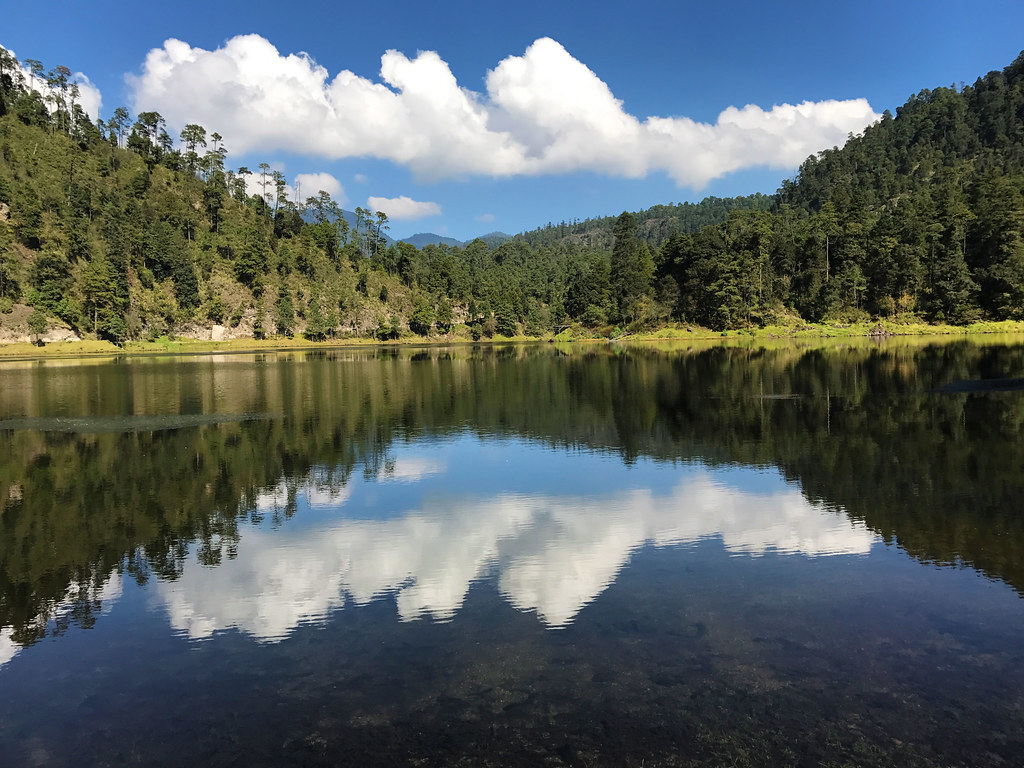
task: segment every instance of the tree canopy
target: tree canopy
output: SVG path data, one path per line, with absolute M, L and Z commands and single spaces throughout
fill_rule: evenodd
M 287 178 L 267 163 L 231 170 L 223 137 L 210 127 L 189 123 L 173 138 L 162 115 L 151 110 L 133 116 L 122 106 L 94 124 L 82 110 L 70 69 L 25 60 L 26 71 L 8 51 L 0 52 L 0 298 L 27 305 L 83 333 L 113 340 L 154 336 L 219 321 L 254 336 L 276 328 L 320 338 L 357 335 L 446 333 L 457 327 L 476 335 L 547 334 L 569 326 L 643 328 L 673 320 L 722 329 L 777 322 L 780 318 L 839 321 L 901 316 L 956 323 L 1024 316 L 1024 58 L 967 86 L 922 91 L 842 146 L 810 156 L 776 194 L 663 205 L 619 216 L 548 225 L 503 242 L 479 240 L 460 246 L 393 243 L 386 213 L 357 208 L 351 220 L 325 190 L 306 190 L 305 200 L 289 199 Z

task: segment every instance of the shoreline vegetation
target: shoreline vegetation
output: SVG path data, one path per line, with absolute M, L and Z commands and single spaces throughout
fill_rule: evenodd
M 597 343 L 690 343 L 771 346 L 789 343 L 829 343 L 833 341 L 934 340 L 956 337 L 973 339 L 1018 336 L 1024 343 L 1024 321 L 992 321 L 961 325 L 930 324 L 921 322 L 897 322 L 881 320 L 868 323 L 810 323 L 721 331 L 685 324 L 671 324 L 657 329 L 635 333 L 604 329 L 569 328 L 557 334 L 504 336 L 497 334 L 490 338 L 473 339 L 467 327 L 457 328 L 450 334 L 425 337 L 412 335 L 390 340 L 354 337 L 316 341 L 301 337 L 238 338 L 216 341 L 175 336 L 151 340 L 127 341 L 119 346 L 105 340 L 92 339 L 50 342 L 40 345 L 27 342 L 0 342 L 0 361 L 73 357 L 302 351 L 322 349 L 353 348 L 440 347 L 466 345 L 538 343 L 580 344 Z

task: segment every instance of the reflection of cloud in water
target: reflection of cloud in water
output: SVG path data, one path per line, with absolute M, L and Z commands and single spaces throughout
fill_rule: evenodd
M 112 571 L 100 587 L 89 590 L 86 596 L 90 601 L 99 605 L 102 612 L 106 612 L 120 597 L 123 591 L 122 577 L 116 571 Z M 0 667 L 2 667 L 22 650 L 22 646 L 12 640 L 9 627 L 0 627 Z M 66 596 L 49 610 L 49 621 L 57 620 L 72 612 L 81 597 L 73 586 L 68 592 Z
M 282 480 L 274 487 L 260 491 L 256 496 L 254 506 L 257 511 L 265 513 L 281 510 L 287 507 L 290 500 L 300 493 L 304 496 L 307 506 L 316 509 L 330 508 L 343 505 L 351 493 L 351 485 L 321 481 L 312 476 L 299 483 Z
M 5 628 L 0 630 L 0 668 L 9 661 L 21 650 L 21 646 L 13 642 L 7 633 L 9 631 Z
M 380 474 L 379 479 L 403 482 L 416 482 L 429 475 L 440 474 L 444 472 L 446 468 L 444 462 L 431 459 L 410 457 L 397 459 L 387 465 Z
M 718 537 L 729 552 L 752 555 L 773 551 L 811 556 L 866 553 L 875 539 L 862 523 L 850 521 L 844 514 L 807 501 L 798 490 L 787 486 L 774 493 L 747 493 L 715 482 L 709 473 L 694 473 L 664 497 L 643 489 L 590 498 L 508 494 L 482 500 L 434 498 L 418 511 L 390 520 L 343 520 L 334 525 L 310 530 L 248 531 L 235 559 L 210 569 L 189 562 L 179 580 L 156 585 L 175 628 L 197 639 L 221 629 L 235 627 L 262 639 L 281 639 L 302 622 L 316 621 L 348 601 L 360 604 L 393 592 L 402 621 L 428 615 L 444 621 L 459 611 L 472 582 L 494 572 L 501 592 L 518 609 L 535 611 L 549 627 L 565 626 L 612 582 L 636 549 L 647 543 L 664 546 Z

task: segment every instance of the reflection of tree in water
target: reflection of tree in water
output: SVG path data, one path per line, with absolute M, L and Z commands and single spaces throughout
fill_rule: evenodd
M 27 644 L 70 623 L 94 622 L 103 585 L 116 573 L 136 579 L 176 579 L 193 542 L 201 562 L 212 567 L 237 553 L 239 526 L 247 522 L 278 524 L 295 512 L 295 495 L 306 483 L 340 492 L 357 467 L 369 478 L 386 474 L 392 442 L 426 434 L 514 435 L 554 445 L 618 451 L 627 463 L 639 456 L 778 467 L 813 500 L 834 503 L 923 562 L 969 565 L 1024 590 L 1024 521 L 1016 514 L 1024 485 L 1024 395 L 1018 392 L 936 393 L 935 388 L 954 380 L 1021 375 L 1024 347 L 953 343 L 915 349 L 897 346 L 774 350 L 718 347 L 667 353 L 642 348 L 569 350 L 535 347 L 442 351 L 340 352 L 206 360 L 7 371 L 3 419 L 79 414 L 230 414 L 222 421 L 159 430 L 116 432 L 7 431 L 0 451 L 0 625 L 10 627 L 16 643 Z M 238 420 L 243 413 L 272 414 L 266 419 Z

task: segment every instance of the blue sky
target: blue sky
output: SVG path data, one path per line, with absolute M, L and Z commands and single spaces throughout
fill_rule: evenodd
M 595 2 L 443 3 L 193 3 L 123 5 L 102 0 L 87 5 L 21 3 L 4 10 L 0 44 L 49 68 L 61 64 L 86 75 L 101 92 L 104 119 L 119 105 L 164 113 L 174 134 L 188 121 L 224 134 L 231 167 L 269 162 L 299 184 L 303 198 L 322 182 L 349 208 L 375 206 L 389 211 L 394 237 L 429 230 L 463 239 L 495 229 L 513 233 L 547 223 L 616 213 L 662 203 L 775 190 L 805 156 L 862 129 L 876 113 L 897 107 L 919 89 L 964 82 L 1010 63 L 1024 46 L 1024 2 L 812 2 L 778 3 Z

